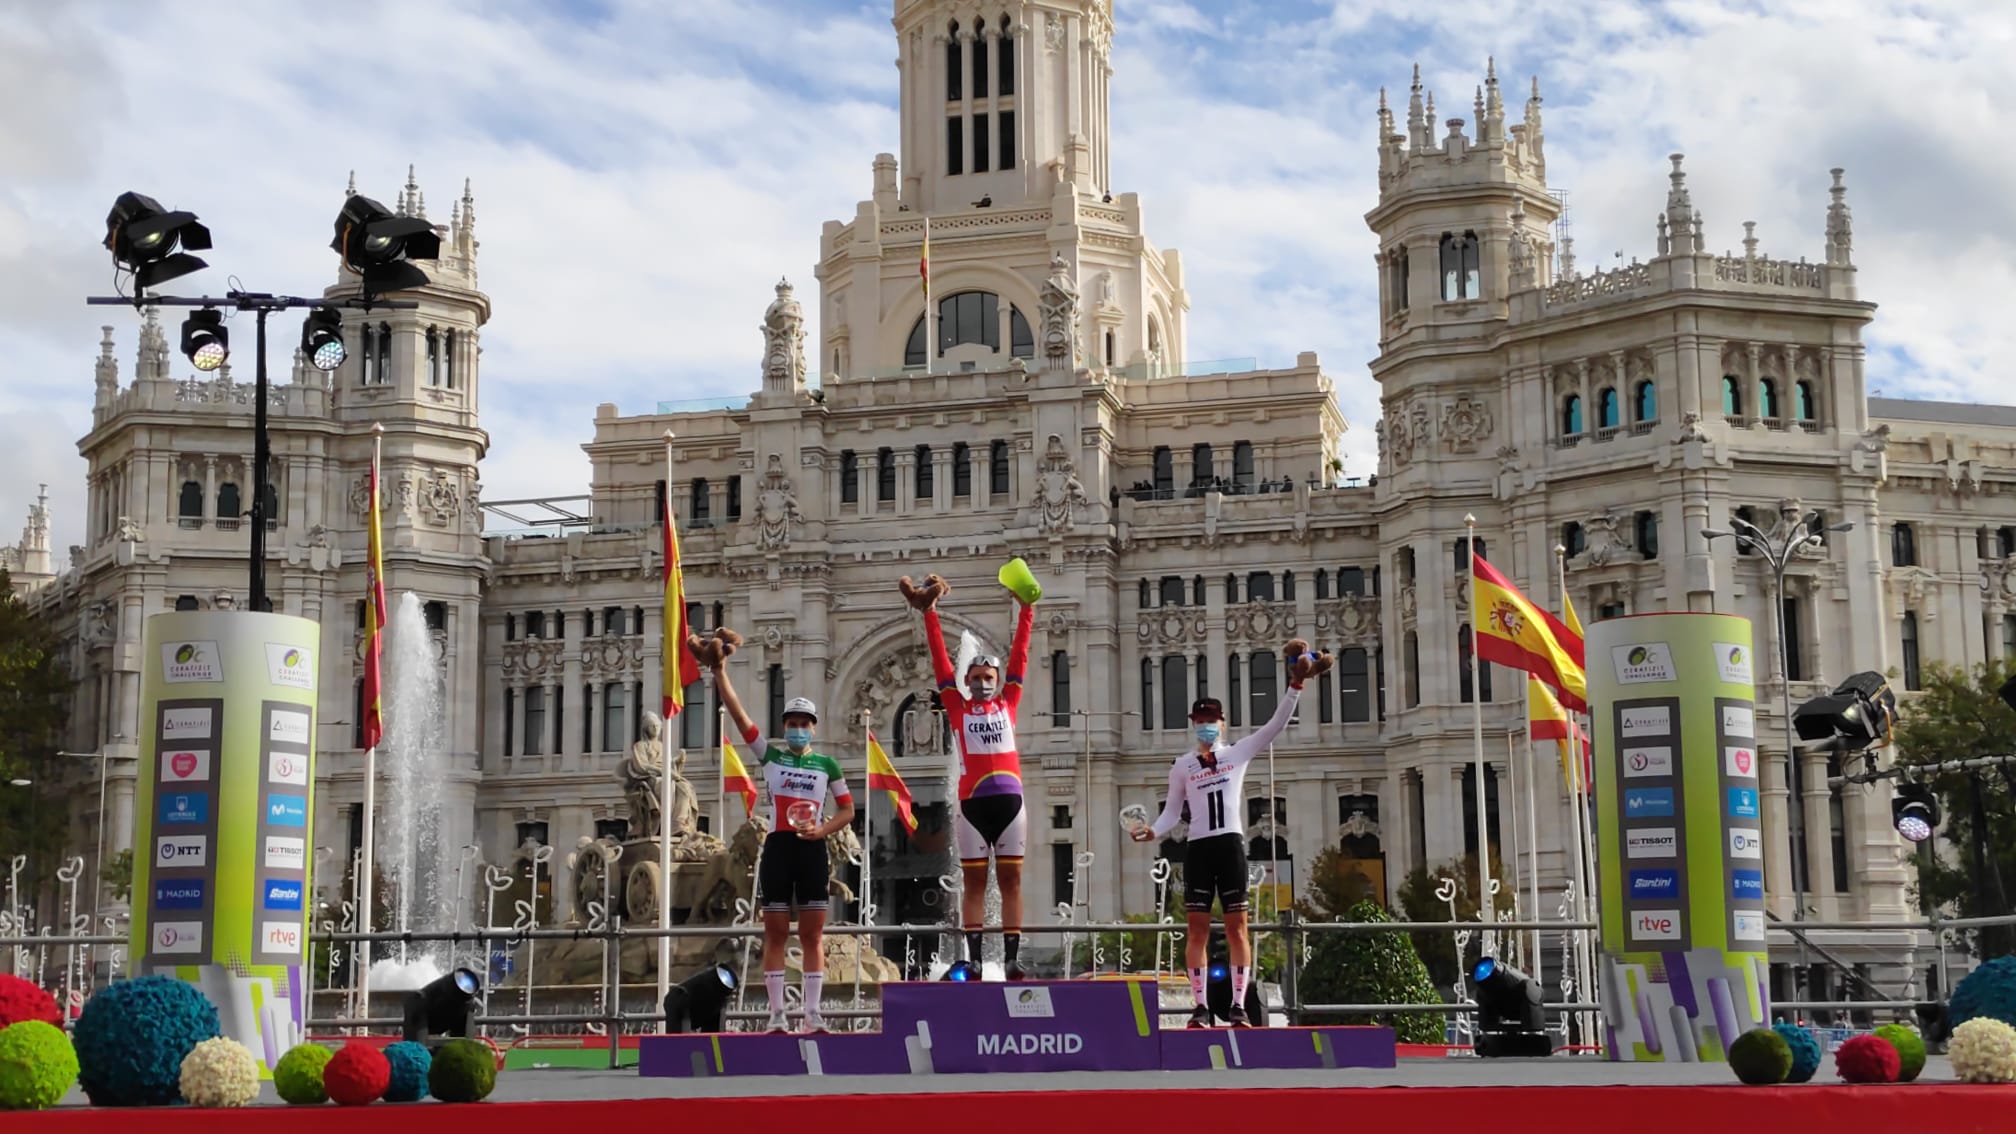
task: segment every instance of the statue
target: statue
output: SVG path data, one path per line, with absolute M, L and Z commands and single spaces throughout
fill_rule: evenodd
M 1070 459 L 1059 434 L 1050 434 L 1045 459 L 1038 476 L 1039 529 L 1046 533 L 1071 531 L 1075 525 L 1073 509 L 1086 503 L 1087 497 L 1082 484 L 1075 475 L 1075 465 Z
M 572 873 L 575 891 L 574 908 L 571 923 L 592 924 L 597 920 L 593 906 L 601 904 L 604 917 L 613 911 L 608 908 L 609 885 L 622 852 L 621 846 L 614 839 L 583 836 L 577 840 L 576 850 L 568 856 L 567 863 Z
M 1044 354 L 1053 368 L 1075 368 L 1077 360 L 1078 289 L 1073 279 L 1071 263 L 1060 252 L 1053 255 L 1050 265 L 1051 273 L 1039 289 L 1039 311 Z
M 789 544 L 791 522 L 799 517 L 798 505 L 791 481 L 784 473 L 779 454 L 769 454 L 767 468 L 758 499 L 759 521 L 759 546 L 766 551 L 782 549 Z
M 661 813 L 663 776 L 667 774 L 663 743 L 659 738 L 665 722 L 655 713 L 645 712 L 642 722 L 642 736 L 632 747 L 619 769 L 629 810 L 629 827 L 633 839 L 650 839 L 664 835 L 676 841 L 698 830 L 698 806 L 691 784 L 681 775 L 684 759 L 682 754 L 672 769 L 672 815 L 669 825 Z
M 761 329 L 765 342 L 763 377 L 766 390 L 778 389 L 789 390 L 804 385 L 807 366 L 803 351 L 804 329 L 804 314 L 787 280 L 781 280 L 776 287 L 777 298 L 766 311 Z

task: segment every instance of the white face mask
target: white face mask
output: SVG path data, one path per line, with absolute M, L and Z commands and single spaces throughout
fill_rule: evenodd
M 996 683 L 993 679 L 969 678 L 967 685 L 970 700 L 983 701 L 990 700 L 994 697 L 996 690 Z

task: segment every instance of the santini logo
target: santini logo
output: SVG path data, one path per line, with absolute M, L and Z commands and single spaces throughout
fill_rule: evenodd
M 264 885 L 262 904 L 266 909 L 297 911 L 301 909 L 302 897 L 302 888 L 300 882 L 268 880 Z
M 1666 898 L 1675 895 L 1678 890 L 1678 872 L 1674 870 L 1637 870 L 1630 873 L 1632 899 Z
M 1072 1054 L 1083 1049 L 1083 1036 L 1073 1033 L 984 1034 L 977 1036 L 978 1055 L 991 1055 Z

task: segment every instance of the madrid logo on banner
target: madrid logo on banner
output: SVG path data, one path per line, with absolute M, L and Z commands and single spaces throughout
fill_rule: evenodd
M 165 642 L 161 648 L 163 679 L 166 683 L 212 683 L 224 680 L 217 642 L 211 641 Z
M 300 647 L 266 642 L 265 647 L 270 679 L 273 685 L 313 691 L 315 687 L 312 651 Z

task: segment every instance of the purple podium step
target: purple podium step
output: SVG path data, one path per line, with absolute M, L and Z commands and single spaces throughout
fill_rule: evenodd
M 1257 1069 L 1282 1070 L 1365 1068 L 1393 1069 L 1397 1064 L 1395 1035 L 1391 1027 L 1333 1026 L 1323 1027 L 1164 1030 L 1160 1036 L 1160 1058 L 1163 1071 L 1187 1071 Z
M 702 1078 L 727 1076 L 858 1075 L 906 1074 L 911 1070 L 901 1040 L 882 1033 L 802 1034 L 733 1033 L 646 1035 L 640 1038 L 638 1066 L 640 1077 Z
M 1147 978 L 1073 981 L 891 983 L 882 986 L 883 1029 L 902 1043 L 913 1072 L 942 1073 L 1156 1070 L 1161 1066 L 1155 983 Z

